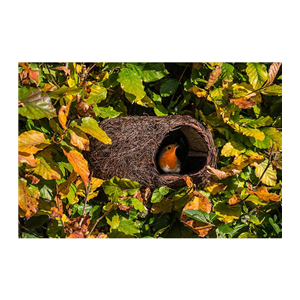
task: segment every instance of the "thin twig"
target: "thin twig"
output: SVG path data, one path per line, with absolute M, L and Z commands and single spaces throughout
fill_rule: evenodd
M 54 81 L 53 82 L 59 89 L 59 86 L 55 81 L 53 77 L 49 68 L 48 64 L 45 64 L 47 68 L 49 73 L 52 80 L 50 81 Z
M 271 159 L 272 159 L 274 143 L 273 143 L 270 149 L 269 160 L 268 158 L 268 163 L 265 169 L 261 175 L 258 182 L 257 183 L 253 189 L 254 191 L 257 188 L 263 177 L 269 167 L 271 163 Z M 245 203 L 246 199 L 251 195 L 249 194 L 241 201 Z
M 113 210 L 116 208 L 114 206 L 112 207 L 107 211 L 100 217 L 96 220 L 96 222 L 91 230 L 86 237 L 87 239 L 90 235 L 95 229 L 98 223 L 107 215 Z
M 187 63 L 187 64 L 181 75 L 179 79 L 179 85 L 180 83 L 182 78 L 186 70 L 189 65 L 189 63 Z M 175 91 L 171 99 L 170 104 L 173 100 L 175 95 Z
M 79 227 L 80 229 L 85 215 L 85 211 L 87 202 L 88 196 L 90 192 L 91 186 L 91 181 L 93 173 L 93 171 L 91 171 L 89 175 L 88 185 L 87 185 L 86 189 L 86 193 L 84 201 L 83 211 L 81 217 L 81 219 L 79 223 Z

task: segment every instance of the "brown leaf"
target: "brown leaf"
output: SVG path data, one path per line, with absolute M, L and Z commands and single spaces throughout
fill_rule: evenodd
M 279 70 L 282 63 L 277 62 L 273 62 L 275 63 L 272 63 L 270 67 L 268 72 L 269 74 L 269 76 L 266 86 L 268 86 L 272 84 Z
M 32 184 L 36 184 L 41 180 L 39 179 L 35 176 L 31 174 L 25 174 L 25 178 L 29 178 L 32 182 Z
M 88 225 L 89 227 L 91 217 L 89 213 L 84 216 L 82 216 L 82 215 L 75 218 L 70 218 L 69 222 L 64 225 L 69 228 L 70 228 L 71 233 L 68 233 L 66 237 L 67 238 L 84 238 L 84 233 L 85 235 L 88 231 Z M 81 222 L 81 227 L 80 225 Z
M 126 206 L 122 204 L 121 204 L 117 207 L 119 207 L 119 209 L 126 212 L 126 214 L 130 214 L 129 213 L 133 207 L 133 205 L 127 206 Z
M 200 193 L 196 191 L 194 191 L 194 196 L 191 201 L 188 202 L 184 208 L 181 214 L 180 220 L 184 225 L 185 226 L 191 228 L 197 235 L 201 237 L 205 237 L 211 229 L 214 226 L 205 223 L 194 220 L 185 215 L 184 212 L 186 210 L 201 210 L 206 212 L 209 213 L 211 212 L 211 205 L 209 199 L 208 199 Z
M 25 70 L 26 71 L 22 73 L 21 81 L 23 81 L 24 75 L 27 75 L 28 74 L 30 79 L 36 82 L 37 85 L 39 81 L 38 80 L 39 73 L 38 70 L 33 70 L 30 68 L 28 63 L 19 63 L 19 65 L 21 65 Z
M 192 71 L 195 70 L 199 70 L 202 66 L 202 64 L 200 63 L 193 63 L 192 66 Z
M 229 199 L 228 203 L 231 205 L 234 205 L 240 202 L 241 200 L 241 198 L 239 194 L 235 194 Z
M 210 73 L 209 79 L 207 85 L 206 84 L 205 89 L 209 89 L 218 79 L 218 78 L 222 72 L 222 70 L 220 66 L 218 64 L 215 69 Z
M 82 231 L 80 230 L 76 231 L 75 231 L 72 233 L 67 234 L 66 238 L 84 238 L 84 235 Z
M 266 187 L 265 186 L 261 186 L 263 187 L 260 187 L 255 191 L 246 190 L 247 193 L 249 194 L 253 194 L 260 198 L 261 199 L 265 201 L 280 201 L 282 196 L 275 193 L 269 193 Z
M 76 96 L 77 100 L 75 107 L 75 109 L 77 113 L 80 117 L 95 117 L 95 115 L 93 111 L 93 108 L 87 104 L 87 103 L 83 101 L 81 95 L 78 95 Z
M 227 173 L 221 170 L 216 169 L 209 166 L 207 166 L 207 171 L 212 177 L 213 175 L 213 179 L 218 180 L 222 180 L 227 178 L 228 177 L 241 173 L 241 170 L 232 169 L 231 171 Z
M 67 67 L 63 66 L 61 66 L 53 68 L 59 70 L 63 71 L 69 75 L 70 75 L 70 71 Z
M 39 74 L 38 70 L 32 70 L 30 67 L 29 71 L 29 75 L 30 79 L 31 79 L 36 82 L 37 85 L 39 83 L 38 78 Z
M 75 150 L 67 151 L 63 148 L 62 148 L 64 153 L 69 161 L 73 167 L 75 172 L 77 172 L 81 177 L 86 187 L 88 185 L 89 175 L 90 173 L 88 168 L 88 164 L 82 154 Z
M 144 203 L 147 203 L 148 201 L 148 199 L 151 194 L 151 190 L 148 188 L 147 187 L 144 193 Z

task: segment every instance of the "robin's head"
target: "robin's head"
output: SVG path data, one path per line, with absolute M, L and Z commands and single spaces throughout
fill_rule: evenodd
M 166 146 L 162 149 L 161 153 L 164 154 L 175 154 L 175 152 L 178 147 L 179 146 L 175 144 L 171 144 Z

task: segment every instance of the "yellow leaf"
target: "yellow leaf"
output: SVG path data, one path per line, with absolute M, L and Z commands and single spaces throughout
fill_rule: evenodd
M 265 173 L 264 172 L 265 170 L 268 164 L 268 160 L 266 158 L 266 160 L 258 165 L 255 170 L 255 174 L 259 179 L 263 173 L 264 173 L 263 177 L 262 177 L 261 181 L 265 184 L 269 186 L 275 186 L 276 184 L 277 177 L 276 170 L 273 170 L 272 166 L 270 164 Z
M 189 88 L 189 92 L 190 91 L 196 95 L 196 96 L 200 98 L 200 97 L 204 97 L 207 96 L 207 91 L 196 86 L 192 86 L 194 87 Z
M 214 206 L 214 211 L 215 213 L 223 218 L 219 220 L 225 221 L 225 223 L 227 223 L 232 221 L 235 219 L 239 219 L 239 218 L 241 214 L 241 206 L 239 205 L 231 206 L 221 202 L 217 202 Z
M 43 149 L 48 146 L 51 143 L 46 139 L 44 134 L 38 131 L 34 130 L 30 130 L 25 132 L 20 135 L 18 139 L 19 141 L 19 151 L 22 152 L 33 154 Z
M 33 155 L 34 154 L 22 153 L 24 152 L 19 152 L 18 157 L 18 163 L 25 163 L 30 166 L 35 167 L 37 166 L 37 162 Z
M 246 151 L 246 150 L 245 146 L 234 141 L 230 141 L 224 145 L 222 149 L 221 154 L 223 156 L 229 157 L 232 156 L 236 156 Z
M 70 105 L 70 104 L 66 106 L 61 106 L 61 107 L 58 113 L 58 119 L 61 125 L 64 129 L 67 129 L 66 125 L 67 121 L 67 117 L 69 113 Z
M 55 179 L 57 180 L 61 180 L 60 170 L 58 166 L 53 161 L 49 159 L 45 160 L 45 158 L 41 156 L 40 155 L 37 159 L 38 163 L 37 167 L 36 167 L 32 169 L 34 173 L 41 176 L 45 179 L 47 180 L 51 180 Z
M 213 195 L 215 195 L 225 190 L 227 186 L 225 184 L 221 183 L 216 183 L 214 182 L 212 183 L 204 189 L 209 192 Z

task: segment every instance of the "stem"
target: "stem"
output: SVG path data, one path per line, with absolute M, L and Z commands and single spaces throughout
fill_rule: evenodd
M 179 85 L 180 83 L 182 78 L 186 70 L 189 65 L 189 63 L 187 63 L 187 64 L 181 75 L 179 79 Z M 172 102 L 176 93 L 175 91 L 171 99 L 170 104 Z
M 81 219 L 79 223 L 79 227 L 80 229 L 85 215 L 85 212 L 87 201 L 88 196 L 90 192 L 91 186 L 91 182 L 93 171 L 91 171 L 89 177 L 88 184 L 86 188 L 86 193 L 84 201 L 83 211 L 81 217 Z
M 86 237 L 87 239 L 95 229 L 97 225 L 99 222 L 100 221 L 113 210 L 116 208 L 114 207 L 112 207 L 107 211 L 100 217 L 96 220 L 96 222 L 91 230 Z
M 261 175 L 258 182 L 253 189 L 254 191 L 257 188 L 263 177 L 269 167 L 270 166 L 273 153 L 273 151 L 274 143 L 273 143 L 270 149 L 270 154 L 269 156 L 268 163 L 265 169 Z M 245 205 L 245 201 L 250 195 L 249 193 L 242 201 Z
M 59 86 L 55 81 L 50 71 L 48 64 L 45 64 L 47 68 L 51 78 L 51 80 L 59 89 Z

